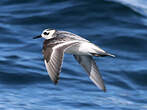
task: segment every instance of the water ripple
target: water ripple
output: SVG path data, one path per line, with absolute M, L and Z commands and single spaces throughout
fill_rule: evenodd
M 108 109 L 119 110 L 123 109 L 128 110 L 139 110 L 137 109 L 145 110 L 147 101 L 146 90 L 147 83 L 146 78 L 147 53 L 146 52 L 147 37 L 146 0 L 129 0 L 131 1 L 123 0 L 93 0 L 87 1 L 83 0 L 79 1 L 57 0 L 41 1 L 29 0 L 31 1 L 21 0 L 22 1 L 14 0 L 1 0 L 0 21 L 0 68 L 0 109 L 10 109 L 20 110 L 18 109 L 27 110 L 25 109 L 33 110 L 46 110 L 50 109 L 59 110 L 65 109 L 76 110 L 82 109 L 86 110 L 93 109 L 101 109 L 103 110 Z M 43 39 L 32 40 L 32 37 L 41 34 L 42 30 L 49 27 L 69 31 L 84 37 L 104 49 L 104 50 L 116 55 L 116 58 L 104 57 L 102 58 L 94 57 L 101 73 L 108 91 L 104 93 L 93 84 L 86 73 L 71 55 L 64 55 L 64 61 L 60 75 L 60 79 L 58 85 L 54 85 L 50 79 L 44 65 L 42 53 L 42 47 Z

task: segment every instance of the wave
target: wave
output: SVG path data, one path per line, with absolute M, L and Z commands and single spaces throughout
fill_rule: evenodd
M 111 1 L 117 2 L 124 5 L 128 7 L 137 13 L 138 13 L 143 16 L 147 16 L 147 1 L 145 0 L 113 0 Z

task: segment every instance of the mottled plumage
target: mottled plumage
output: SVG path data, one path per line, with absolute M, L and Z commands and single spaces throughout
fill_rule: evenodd
M 65 53 L 73 54 L 74 57 L 84 69 L 85 69 L 89 76 L 92 81 L 100 88 L 104 91 L 106 91 L 106 89 L 104 85 L 104 82 L 100 74 L 95 62 L 92 57 L 93 56 L 110 56 L 114 57 L 114 55 L 108 53 L 103 50 L 94 44 L 83 38 L 77 35 L 70 32 L 64 31 L 60 31 L 52 29 L 45 29 L 40 36 L 34 37 L 37 38 L 42 37 L 46 39 L 44 42 L 43 49 L 44 60 L 46 68 L 51 79 L 56 85 L 59 79 L 59 74 L 60 72 L 63 59 Z

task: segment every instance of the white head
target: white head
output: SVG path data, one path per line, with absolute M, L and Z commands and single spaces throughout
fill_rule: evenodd
M 54 29 L 45 29 L 42 33 L 41 35 L 34 37 L 34 39 L 42 37 L 46 39 L 50 39 L 54 37 L 54 33 L 57 31 Z
M 55 29 L 46 29 L 42 32 L 41 36 L 46 39 L 50 39 L 54 37 L 53 34 L 55 33 Z

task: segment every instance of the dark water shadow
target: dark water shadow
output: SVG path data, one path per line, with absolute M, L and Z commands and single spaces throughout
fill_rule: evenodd
M 11 73 L 0 73 L 0 83 L 2 83 L 8 85 L 24 85 L 28 84 L 41 83 L 51 83 L 51 82 L 48 75 L 38 74 L 32 75 L 32 73 L 23 74 L 19 73 L 21 74 Z

